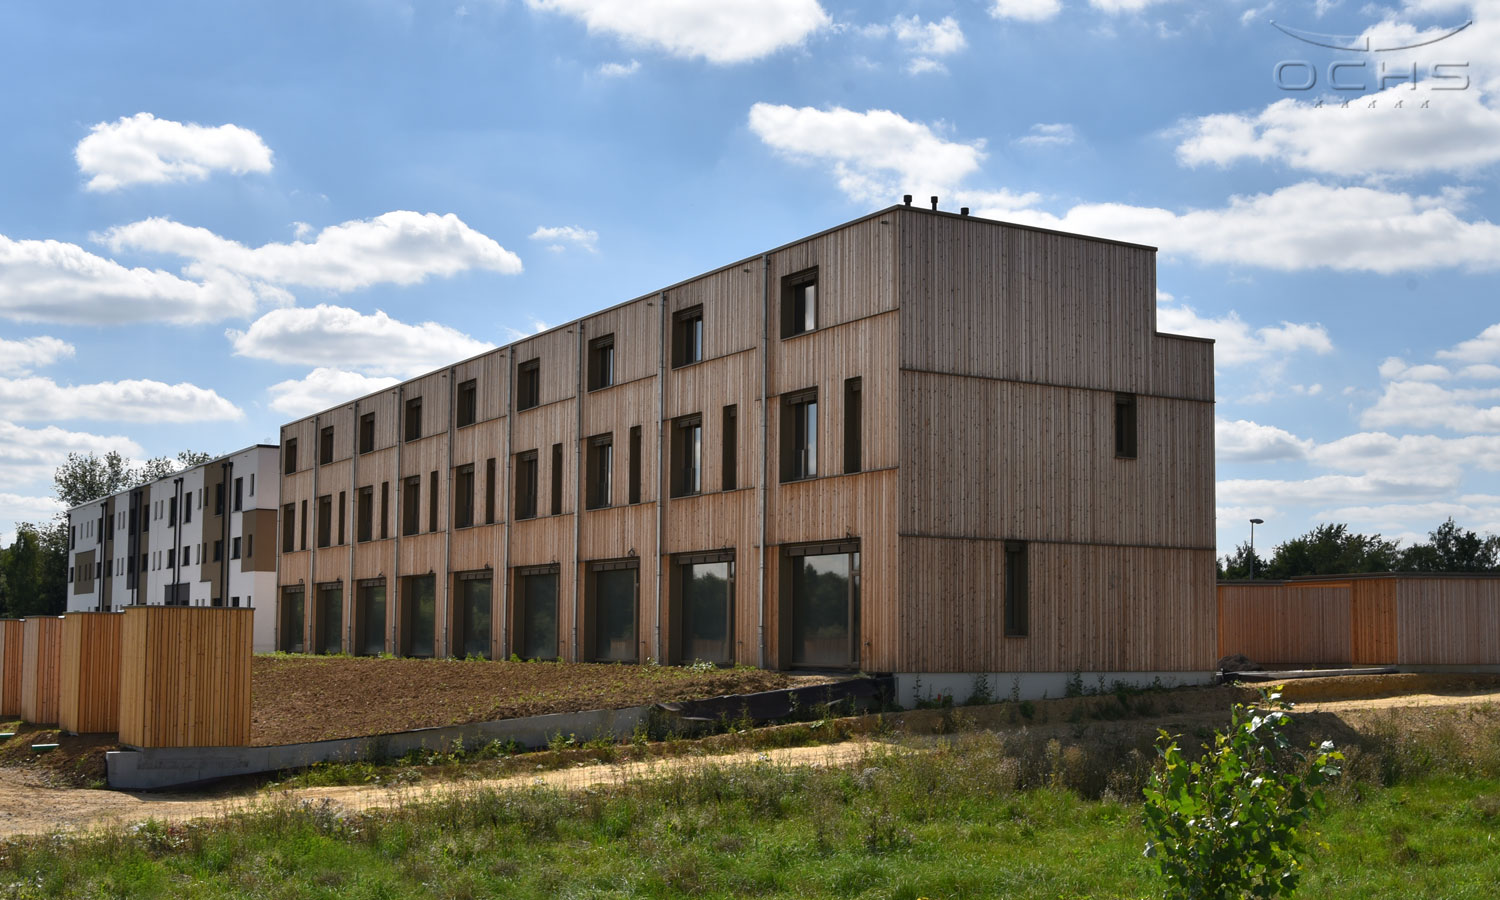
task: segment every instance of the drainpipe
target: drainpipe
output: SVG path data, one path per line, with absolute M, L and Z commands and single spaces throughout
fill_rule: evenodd
M 442 527 L 445 567 L 443 588 L 445 612 L 443 619 L 443 646 L 448 656 L 456 656 L 452 644 L 453 637 L 451 625 L 454 617 L 454 593 L 452 589 L 454 584 L 451 548 L 454 519 L 453 480 L 454 444 L 456 428 L 456 366 L 450 366 L 447 373 L 449 396 L 447 411 L 446 472 L 444 481 L 446 486 L 447 507 Z M 438 658 L 438 647 L 434 646 L 434 657 Z
M 768 440 L 769 298 L 769 279 L 770 259 L 769 254 L 763 254 L 763 285 L 761 359 L 761 396 L 760 400 L 761 424 L 760 472 L 758 489 L 759 499 L 758 512 L 759 526 L 757 638 L 758 642 L 758 667 L 764 669 L 767 662 L 767 646 L 765 630 L 766 606 L 767 512 Z
M 177 590 L 180 580 L 180 571 L 182 559 L 182 533 L 184 513 L 183 482 L 183 477 L 175 477 L 174 482 L 174 496 L 177 504 L 175 517 L 172 523 L 174 535 L 174 554 L 172 582 L 172 600 L 175 606 L 177 600 Z
M 514 510 L 512 437 L 514 418 L 514 351 L 511 347 L 504 352 L 507 390 L 504 407 L 506 420 L 503 466 L 497 466 L 497 474 L 503 481 L 503 490 L 498 484 L 494 489 L 496 497 L 497 513 L 503 529 L 501 565 L 499 571 L 501 586 L 501 620 L 500 625 L 501 645 L 496 655 L 500 658 L 507 658 L 513 652 L 511 643 L 512 599 L 512 583 L 509 569 L 511 528 Z M 492 593 L 495 586 L 492 580 Z
M 232 459 L 221 463 L 221 487 L 225 501 L 221 521 L 220 559 L 221 579 L 221 603 L 227 607 L 229 600 L 229 589 L 230 585 L 229 568 L 231 557 L 229 550 L 232 544 L 231 531 L 231 517 L 233 513 L 233 500 L 231 492 L 233 480 L 233 464 Z
M 397 425 L 395 430 L 396 446 L 396 464 L 392 487 L 395 498 L 391 533 L 393 534 L 392 553 L 388 583 L 387 616 L 391 653 L 396 656 L 402 656 L 397 632 L 400 608 L 400 579 L 398 570 L 404 511 L 404 486 L 403 461 L 405 437 L 405 423 L 404 382 L 396 388 L 397 401 L 395 411 Z
M 658 338 L 659 342 L 657 390 L 656 447 L 658 462 L 658 474 L 656 488 L 656 500 L 657 512 L 655 550 L 656 566 L 655 603 L 656 607 L 655 626 L 655 657 L 658 662 L 665 662 L 662 622 L 664 611 L 663 601 L 664 555 L 663 540 L 665 508 L 666 471 L 665 454 L 663 448 L 663 419 L 665 411 L 665 384 L 669 346 L 667 336 L 667 294 L 663 291 L 658 295 L 659 313 Z
M 580 564 L 581 519 L 586 506 L 584 502 L 583 427 L 583 404 L 585 393 L 585 366 L 584 321 L 579 319 L 576 330 L 577 360 L 577 379 L 575 385 L 575 404 L 576 420 L 574 445 L 575 461 L 575 476 L 573 566 L 574 594 L 572 621 L 572 662 L 582 662 L 579 637 L 579 620 L 582 613 L 582 575 Z

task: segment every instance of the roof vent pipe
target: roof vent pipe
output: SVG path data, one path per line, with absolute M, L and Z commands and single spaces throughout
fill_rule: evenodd
M 970 212 L 969 207 L 961 207 L 960 214 L 965 217 L 969 216 Z
M 938 211 L 938 196 L 933 196 L 930 198 L 931 202 L 931 207 L 933 211 Z
M 911 206 L 913 198 L 911 194 L 907 194 L 903 196 L 903 201 L 905 206 Z

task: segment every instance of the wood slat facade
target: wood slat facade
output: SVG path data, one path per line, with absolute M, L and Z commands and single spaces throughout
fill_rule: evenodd
M 1500 576 L 1382 573 L 1369 575 L 1300 578 L 1289 581 L 1219 583 L 1219 654 L 1241 653 L 1258 663 L 1280 665 L 1500 666 Z
M 249 743 L 251 714 L 251 668 L 253 637 L 253 610 L 229 608 L 148 606 L 127 608 L 122 615 L 119 720 L 120 743 L 133 747 L 245 746 Z
M 21 692 L 23 676 L 24 645 L 23 640 L 23 621 L 19 619 L 0 619 L 0 716 L 19 716 L 21 712 Z
M 613 615 L 629 591 L 629 635 L 616 619 L 608 659 L 682 661 L 702 636 L 709 593 L 727 661 L 783 668 L 830 660 L 872 671 L 1207 671 L 1215 651 L 1212 342 L 1156 333 L 1154 249 L 899 206 L 761 254 L 285 426 L 281 443 L 298 447 L 281 493 L 279 647 L 441 655 L 533 653 L 576 661 L 600 656 L 601 590 Z M 1129 397 L 1130 455 L 1116 453 L 1122 397 Z M 1026 634 L 1006 636 L 1006 604 L 1026 609 Z M 1007 559 L 1025 559 L 1025 583 L 1006 574 Z M 488 635 L 474 631 L 488 599 Z M 598 496 L 606 461 L 610 491 Z
M 38 725 L 57 725 L 61 691 L 62 618 L 53 616 L 27 617 L 23 620 L 21 702 L 21 716 L 24 721 Z
M 117 732 L 119 724 L 122 613 L 68 613 L 62 620 L 59 729 L 76 734 Z

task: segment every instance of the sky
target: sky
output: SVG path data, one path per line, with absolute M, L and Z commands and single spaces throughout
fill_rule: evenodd
M 1241 0 L 911 0 L 842 6 L 820 0 L 487 0 L 62 4 L 16 0 L 0 7 L 0 539 L 55 512 L 50 474 L 69 452 L 119 451 L 136 460 L 188 449 L 220 453 L 275 440 L 281 423 L 898 202 L 938 194 L 945 209 L 1158 246 L 1158 329 L 1215 338 L 1218 542 L 1221 554 L 1247 539 L 1252 516 L 1261 551 L 1326 521 L 1415 541 L 1449 516 L 1477 531 L 1500 531 L 1500 1 L 1407 0 L 1399 5 Z

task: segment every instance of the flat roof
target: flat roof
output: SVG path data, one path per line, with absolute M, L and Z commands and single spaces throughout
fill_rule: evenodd
M 66 512 L 70 514 L 74 511 L 95 504 L 103 502 L 111 498 L 132 492 L 169 479 L 178 477 L 187 472 L 221 462 L 230 457 L 258 449 L 279 450 L 279 445 L 256 443 L 228 453 L 222 454 L 204 462 L 182 469 L 149 482 L 144 482 L 86 502 L 67 509 Z

